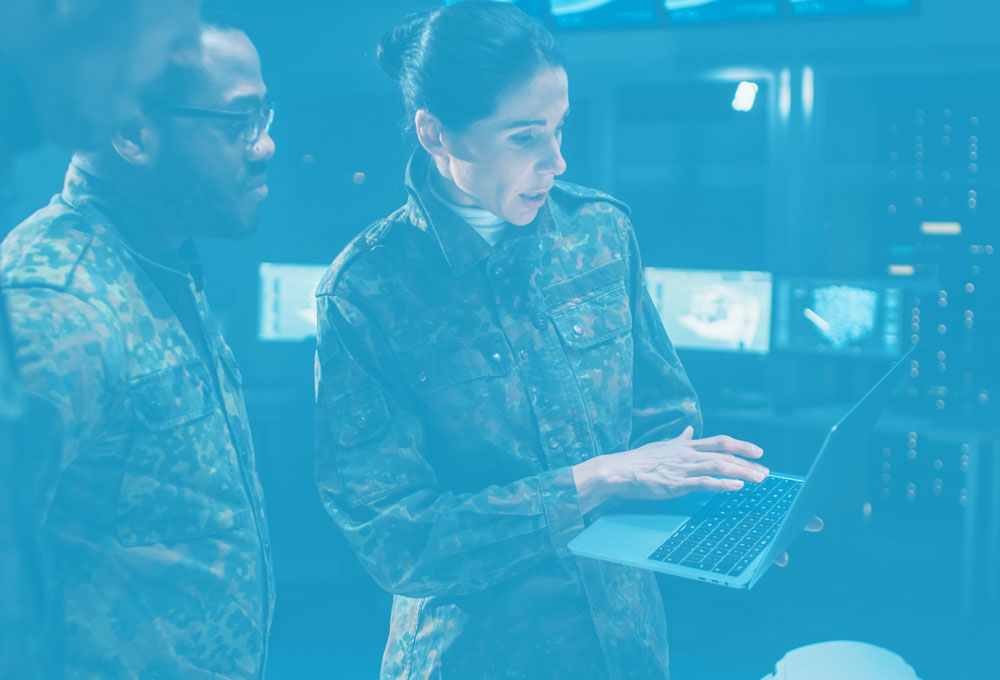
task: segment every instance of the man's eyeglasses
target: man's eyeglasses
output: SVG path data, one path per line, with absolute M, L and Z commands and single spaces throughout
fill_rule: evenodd
M 272 101 L 251 111 L 240 112 L 221 109 L 175 104 L 165 105 L 164 109 L 176 115 L 194 117 L 200 117 L 245 122 L 240 131 L 240 139 L 249 146 L 253 146 L 260 138 L 264 134 L 269 132 L 274 119 L 275 106 Z

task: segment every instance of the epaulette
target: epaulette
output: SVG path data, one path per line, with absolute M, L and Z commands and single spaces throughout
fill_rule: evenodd
M 3 268 L 3 285 L 9 287 L 23 287 L 40 286 L 64 290 L 70 287 L 76 271 L 95 238 L 88 222 L 83 216 L 63 206 L 51 204 L 30 217 L 12 231 L 5 240 Z
M 316 296 L 331 294 L 340 276 L 349 266 L 355 258 L 377 246 L 383 240 L 393 224 L 395 213 L 387 218 L 380 219 L 367 227 L 353 239 L 348 244 L 335 259 L 325 273 L 317 287 Z
M 557 191 L 563 196 L 571 200 L 575 199 L 582 202 L 607 202 L 622 210 L 627 216 L 631 216 L 631 210 L 628 204 L 610 195 L 598 190 L 564 181 L 556 180 L 553 186 L 553 192 Z

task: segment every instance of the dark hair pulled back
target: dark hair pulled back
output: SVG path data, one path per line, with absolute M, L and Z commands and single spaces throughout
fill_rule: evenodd
M 377 56 L 380 65 L 387 74 L 399 83 L 411 126 L 414 112 L 422 108 L 432 113 L 449 129 L 462 130 L 475 121 L 489 116 L 496 110 L 499 97 L 508 89 L 530 79 L 540 67 L 564 65 L 553 35 L 538 22 L 510 3 L 468 0 L 441 9 L 408 15 L 398 26 L 386 33 L 378 45 Z

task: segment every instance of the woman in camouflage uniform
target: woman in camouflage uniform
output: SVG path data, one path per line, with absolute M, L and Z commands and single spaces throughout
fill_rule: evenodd
M 699 439 L 701 418 L 695 394 L 643 286 L 640 257 L 627 206 L 606 194 L 554 179 L 567 168 L 560 152 L 563 121 L 568 111 L 568 82 L 554 39 L 544 28 L 510 4 L 466 2 L 411 17 L 384 38 L 379 50 L 380 65 L 399 83 L 419 144 L 406 170 L 407 204 L 365 230 L 337 257 L 318 289 L 317 413 L 318 419 L 317 483 L 324 505 L 375 580 L 394 595 L 390 633 L 382 667 L 383 678 L 668 678 L 666 624 L 659 591 L 651 572 L 570 556 L 565 545 L 618 498 L 666 499 L 697 490 L 732 490 L 766 475 L 757 446 L 725 437 Z

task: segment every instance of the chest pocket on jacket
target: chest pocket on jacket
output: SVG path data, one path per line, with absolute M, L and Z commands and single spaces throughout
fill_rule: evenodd
M 518 371 L 514 369 L 514 356 L 506 336 L 502 331 L 492 331 L 475 337 L 451 338 L 401 356 L 401 365 L 419 407 L 416 412 L 421 419 L 426 446 L 425 457 L 438 473 L 438 479 L 449 488 L 461 489 L 473 479 L 480 479 L 491 464 L 503 468 L 505 464 L 493 456 L 515 455 L 511 452 L 485 453 L 516 428 L 534 427 L 534 422 L 528 395 Z M 511 462 L 519 464 L 519 459 L 512 457 Z
M 132 445 L 125 462 L 122 482 L 117 501 L 117 526 L 119 541 L 126 546 L 184 540 L 245 527 L 249 518 L 249 509 L 242 486 L 238 461 L 224 418 L 214 399 L 212 382 L 204 362 L 197 360 L 132 379 L 130 389 L 135 424 Z
M 586 407 L 589 421 L 600 452 L 619 450 L 628 441 L 631 430 L 633 367 L 632 308 L 624 283 L 624 267 L 622 261 L 614 261 L 565 282 L 555 285 L 543 291 L 551 320 L 558 333 L 574 373 Z

